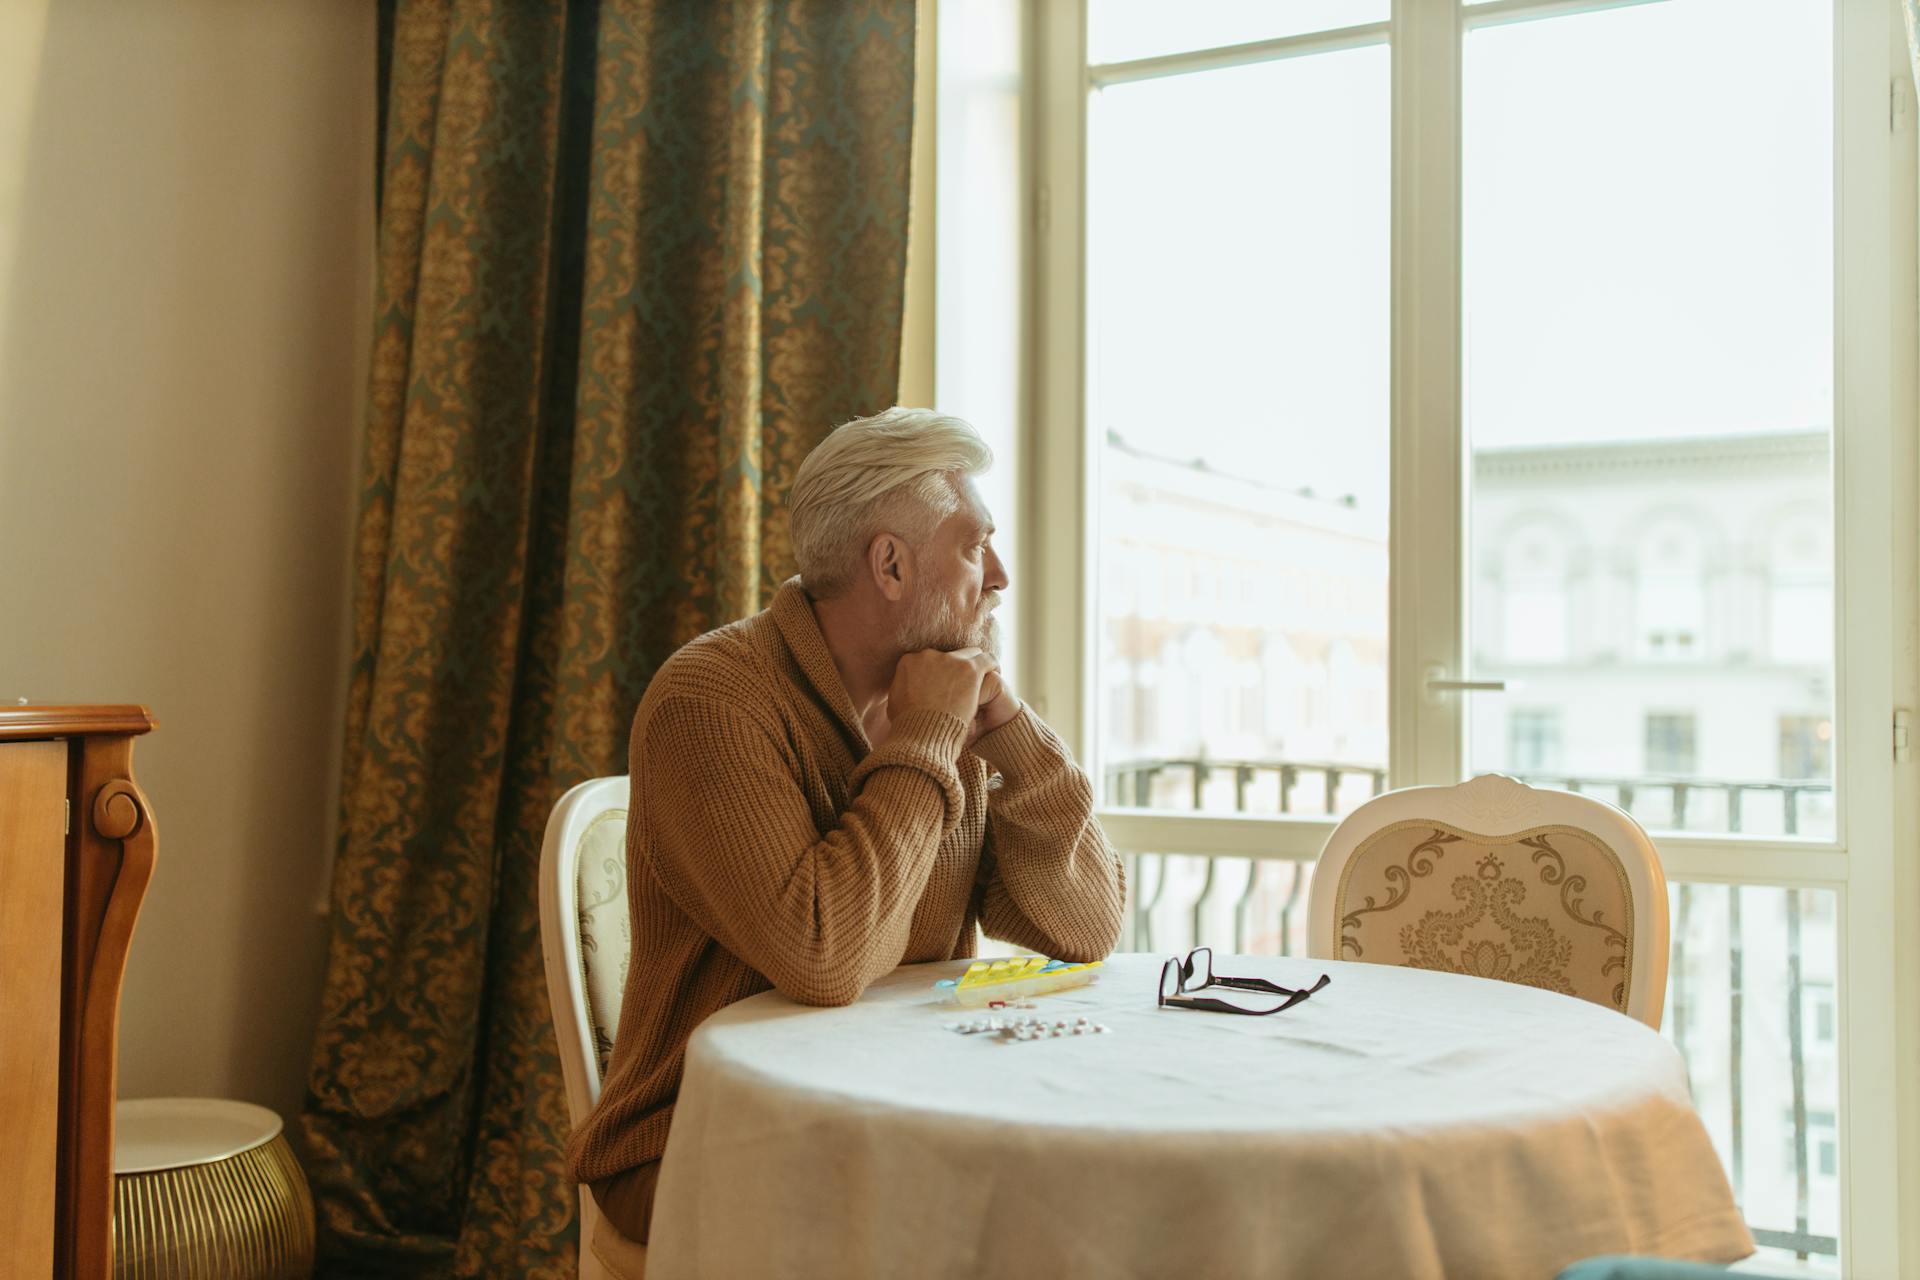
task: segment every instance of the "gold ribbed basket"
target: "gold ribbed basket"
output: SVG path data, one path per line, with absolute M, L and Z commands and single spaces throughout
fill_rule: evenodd
M 315 1217 L 309 1186 L 283 1134 L 276 1131 L 268 1141 L 219 1159 L 116 1175 L 113 1217 L 113 1275 L 119 1280 L 303 1280 L 314 1273 Z

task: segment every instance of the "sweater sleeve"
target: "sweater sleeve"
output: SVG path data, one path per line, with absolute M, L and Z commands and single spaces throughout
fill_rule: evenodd
M 988 798 L 979 909 L 982 926 L 989 935 L 1056 958 L 1085 962 L 1104 958 L 1119 940 L 1125 901 L 1124 869 L 1094 816 L 1091 781 L 1074 763 L 1062 742 L 1030 709 L 1025 708 L 1011 721 L 976 741 L 970 749 L 1000 774 Z
M 961 816 L 965 800 L 956 766 L 967 725 L 940 712 L 915 712 L 894 722 L 888 740 L 859 764 L 850 780 L 851 803 L 831 829 L 819 830 L 779 740 L 747 710 L 704 699 L 674 696 L 653 707 L 635 756 L 652 833 L 654 868 L 666 892 L 696 924 L 793 1000 L 812 1005 L 850 1004 L 873 981 L 898 965 L 940 842 Z

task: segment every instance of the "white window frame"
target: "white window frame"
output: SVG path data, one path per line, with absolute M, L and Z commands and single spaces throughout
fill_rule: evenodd
M 1920 462 L 1916 462 L 1916 218 L 1913 86 L 1895 0 L 1836 0 L 1836 305 L 1835 578 L 1838 835 L 1829 843 L 1695 834 L 1659 838 L 1671 880 L 1824 888 L 1837 894 L 1842 1163 L 1842 1256 L 1849 1275 L 1897 1276 L 1903 1257 L 1920 1265 L 1920 1214 L 1902 1214 L 1901 1178 L 1920 1186 L 1920 1020 L 1896 999 L 1896 983 L 1920 981 L 1920 870 L 1913 855 L 1920 803 L 1914 763 L 1895 763 L 1888 736 L 1893 709 L 1917 702 L 1916 597 L 1920 595 Z M 1434 671 L 1461 672 L 1465 661 L 1461 401 L 1460 123 L 1462 34 L 1466 27 L 1643 2 L 1647 0 L 1498 0 L 1466 7 L 1449 0 L 1395 0 L 1391 23 L 1137 61 L 1096 76 L 1085 65 L 1086 0 L 1048 0 L 1032 8 L 1034 228 L 1033 362 L 1022 480 L 1027 598 L 1021 652 L 1025 695 L 1085 762 L 1095 758 L 1093 522 L 1099 458 L 1086 424 L 1086 127 L 1089 93 L 1099 84 L 1391 40 L 1393 51 L 1392 543 L 1389 767 L 1394 786 L 1457 780 L 1466 757 L 1460 708 L 1419 694 Z M 1101 823 L 1121 850 L 1312 861 L 1334 821 L 1102 809 Z

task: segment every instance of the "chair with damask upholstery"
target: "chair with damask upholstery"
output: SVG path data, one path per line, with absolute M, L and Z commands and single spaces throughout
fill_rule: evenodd
M 1664 1001 L 1669 935 L 1667 888 L 1657 850 L 1639 824 L 1625 812 L 1593 797 L 1529 786 L 1492 773 L 1458 785 L 1418 787 L 1388 792 L 1360 806 L 1336 827 L 1323 849 L 1311 883 L 1308 946 L 1313 956 L 1455 972 L 1535 986 L 1594 1001 L 1659 1029 Z
M 627 776 L 592 779 L 569 790 L 556 805 L 546 826 L 539 877 L 540 923 L 545 970 L 571 1125 L 577 1129 L 598 1100 L 619 1017 L 632 948 L 626 888 L 626 831 L 630 786 Z M 602 1217 L 588 1187 L 578 1187 L 581 1280 L 641 1280 L 644 1272 L 645 1247 L 625 1238 Z

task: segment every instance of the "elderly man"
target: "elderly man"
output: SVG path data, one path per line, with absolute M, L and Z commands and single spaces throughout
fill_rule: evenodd
M 997 673 L 995 605 L 1009 578 L 992 545 L 993 523 L 970 478 L 990 465 L 991 453 L 969 424 L 928 411 L 898 408 L 837 428 L 802 464 L 788 502 L 799 576 L 783 585 L 766 611 L 695 639 L 663 664 L 637 710 L 630 741 L 631 799 L 627 851 L 633 941 L 630 973 L 603 1097 L 570 1146 L 570 1166 L 624 1237 L 643 1242 L 689 1035 L 713 1011 L 771 987 L 804 1004 L 847 1004 L 896 965 L 972 956 L 976 927 L 1028 950 L 1083 962 L 1104 957 L 1118 939 L 1125 893 L 1121 866 L 1092 815 L 1092 786 L 1059 741 Z

